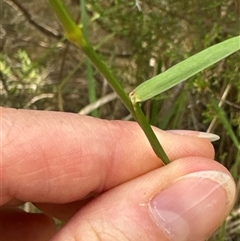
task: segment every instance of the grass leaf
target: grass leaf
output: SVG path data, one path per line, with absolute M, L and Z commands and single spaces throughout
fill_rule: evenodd
M 144 101 L 153 97 L 169 89 L 183 81 L 194 75 L 213 64 L 221 60 L 240 49 L 240 36 L 237 36 L 220 43 L 212 46 L 200 52 L 177 64 L 166 71 L 144 82 L 140 85 L 134 90 L 130 93 L 131 99 L 133 103 L 140 102 Z

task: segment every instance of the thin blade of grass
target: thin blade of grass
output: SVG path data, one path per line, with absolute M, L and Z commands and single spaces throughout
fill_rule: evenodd
M 169 89 L 192 76 L 197 73 L 219 61 L 232 54 L 240 49 L 240 36 L 237 36 L 220 43 L 212 46 L 194 55 L 174 66 L 162 73 L 144 82 L 140 85 L 134 90 L 130 93 L 131 99 L 133 103 L 140 102 L 144 101 L 153 97 Z
M 87 73 L 88 92 L 88 95 L 90 104 L 95 102 L 97 100 L 96 87 L 96 81 L 94 77 L 94 75 L 93 66 L 91 62 L 88 58 L 86 59 Z M 89 18 L 87 14 L 85 4 L 85 0 L 82 0 L 80 5 L 81 11 L 81 19 L 82 29 L 84 36 L 87 40 L 88 42 L 88 37 L 89 35 L 88 30 Z M 91 112 L 91 115 L 95 117 L 99 117 L 97 108 Z
M 224 111 L 221 107 L 218 106 L 217 102 L 213 100 L 212 103 L 212 105 L 215 111 L 216 111 L 216 115 L 218 119 L 222 124 L 227 132 L 227 133 L 232 140 L 237 149 L 240 150 L 240 143 L 237 136 L 236 135 Z

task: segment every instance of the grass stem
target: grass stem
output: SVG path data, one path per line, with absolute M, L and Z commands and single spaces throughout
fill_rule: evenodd
M 54 10 L 63 26 L 66 36 L 68 40 L 76 45 L 80 48 L 99 71 L 103 75 L 110 85 L 115 91 L 121 100 L 139 124 L 147 137 L 153 149 L 157 156 L 161 159 L 164 164 L 171 163 L 167 156 L 164 150 L 158 140 L 141 109 L 138 103 L 133 104 L 129 96 L 124 90 L 117 79 L 103 61 L 102 61 L 84 36 L 82 31 L 76 24 L 72 19 L 70 15 L 63 4 L 61 0 L 49 0 L 50 4 Z

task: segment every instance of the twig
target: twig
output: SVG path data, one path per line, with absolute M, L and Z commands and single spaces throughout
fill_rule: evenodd
M 50 93 L 44 93 L 46 94 L 41 94 L 37 96 L 36 96 L 30 100 L 30 101 L 25 104 L 24 108 L 28 108 L 34 103 L 42 99 L 51 98 L 55 97 L 54 96 L 54 94 Z
M 54 38 L 59 40 L 63 38 L 63 36 L 54 29 L 50 27 L 45 25 L 46 26 L 41 25 L 36 22 L 25 8 L 19 3 L 15 0 L 4 0 L 6 3 L 15 9 L 21 12 L 26 18 L 28 22 L 41 32 L 46 35 Z
M 224 91 L 223 95 L 222 96 L 218 105 L 220 107 L 222 106 L 225 100 L 226 99 L 229 92 L 231 88 L 231 84 L 228 84 L 225 90 Z M 211 132 L 217 120 L 217 116 L 215 115 L 209 126 L 207 130 L 207 132 Z
M 106 95 L 101 98 L 100 98 L 96 101 L 90 104 L 89 104 L 83 108 L 77 113 L 79 114 L 86 115 L 90 113 L 96 109 L 116 99 L 117 97 L 117 96 L 116 92 L 112 92 L 112 93 Z M 128 92 L 131 90 L 128 88 L 126 88 L 125 91 Z
M 86 115 L 97 109 L 105 104 L 110 102 L 116 99 L 117 98 L 117 94 L 114 92 L 109 94 L 108 94 L 105 96 L 97 100 L 97 101 L 90 104 L 89 104 L 83 108 L 78 112 L 78 114 L 85 115 Z

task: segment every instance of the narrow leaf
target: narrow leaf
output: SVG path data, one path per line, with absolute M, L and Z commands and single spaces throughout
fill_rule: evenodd
M 169 89 L 192 76 L 197 73 L 210 66 L 240 49 L 240 36 L 237 36 L 220 43 L 212 46 L 200 52 L 177 64 L 166 71 L 144 82 L 129 94 L 133 103 L 144 101 L 153 97 Z

